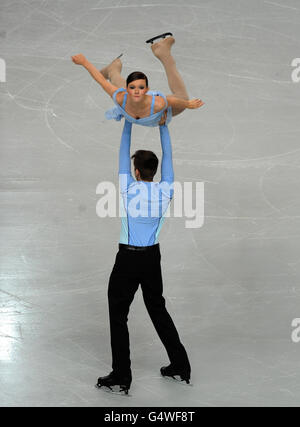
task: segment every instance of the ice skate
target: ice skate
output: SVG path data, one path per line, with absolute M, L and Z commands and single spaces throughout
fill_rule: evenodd
M 166 32 L 168 33 L 164 33 L 160 35 L 154 37 L 147 40 L 146 43 L 151 43 L 152 45 L 154 41 L 158 39 L 163 38 L 163 39 L 167 37 L 165 36 L 172 36 L 174 35 L 170 32 Z
M 116 375 L 115 375 L 113 371 L 108 375 L 103 377 L 99 377 L 96 385 L 95 386 L 96 388 L 100 388 L 105 387 L 105 391 L 108 391 L 112 393 L 128 395 L 132 379 L 130 375 L 121 377 Z
M 175 43 L 175 39 L 172 35 L 151 45 L 151 49 L 153 53 L 156 57 L 162 61 L 171 56 L 171 48 L 174 43 Z
M 176 381 L 184 381 L 187 383 L 185 384 L 190 384 L 190 369 L 184 369 L 176 368 L 174 365 L 170 364 L 169 366 L 165 366 L 160 369 L 161 375 L 164 377 L 172 378 Z

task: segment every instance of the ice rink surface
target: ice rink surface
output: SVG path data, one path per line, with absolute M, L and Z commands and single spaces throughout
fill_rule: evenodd
M 300 82 L 292 81 L 293 60 L 300 57 L 300 2 L 296 0 L 263 1 L 223 0 L 138 0 L 64 0 L 0 0 L 0 51 L 2 74 L 6 71 L 6 82 L 0 82 L 1 123 L 0 209 L 1 215 L 0 244 L 1 257 L 0 284 L 0 406 L 298 406 L 300 401 L 300 344 L 292 340 L 292 320 L 300 317 L 300 140 L 299 133 Z M 151 88 L 170 93 L 162 66 L 144 40 L 166 31 L 173 31 L 176 41 L 172 51 L 191 98 L 200 97 L 206 106 L 174 118 L 170 125 L 176 182 L 204 182 L 205 217 L 202 228 L 185 228 L 185 218 L 166 218 L 160 237 L 165 296 L 168 308 L 190 357 L 193 387 L 174 384 L 160 377 L 159 368 L 169 361 L 145 309 L 140 289 L 136 295 L 129 317 L 133 378 L 130 398 L 114 396 L 94 388 L 97 377 L 111 372 L 111 361 L 107 297 L 107 285 L 117 250 L 120 228 L 120 218 L 100 218 L 96 213 L 98 183 L 105 181 L 117 183 L 118 149 L 123 122 L 107 121 L 103 113 L 114 104 L 83 68 L 72 64 L 70 56 L 81 52 L 100 69 L 122 52 L 124 77 L 139 69 L 148 75 Z M 158 128 L 133 127 L 132 151 L 149 148 L 161 156 Z

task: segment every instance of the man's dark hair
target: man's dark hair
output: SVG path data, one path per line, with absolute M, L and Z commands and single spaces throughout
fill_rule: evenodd
M 148 181 L 152 180 L 157 170 L 158 164 L 158 159 L 156 155 L 151 151 L 143 150 L 137 150 L 131 157 L 131 159 L 134 159 L 134 168 L 139 170 L 141 179 L 147 181 Z
M 127 86 L 132 82 L 136 80 L 144 79 L 146 82 L 146 87 L 148 87 L 148 80 L 147 76 L 143 73 L 138 71 L 135 71 L 128 75 L 127 79 L 126 80 L 126 84 Z

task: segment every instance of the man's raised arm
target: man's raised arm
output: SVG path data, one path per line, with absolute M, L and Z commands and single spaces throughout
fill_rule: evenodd
M 121 140 L 119 154 L 119 171 L 120 183 L 121 191 L 125 191 L 128 187 L 134 180 L 131 174 L 131 161 L 130 154 L 131 136 L 132 124 L 125 119 Z
M 161 182 L 166 181 L 164 182 L 173 183 L 174 181 L 174 175 L 172 157 L 172 149 L 169 131 L 167 125 L 161 125 L 159 126 L 160 132 L 161 143 L 162 151 L 161 176 Z

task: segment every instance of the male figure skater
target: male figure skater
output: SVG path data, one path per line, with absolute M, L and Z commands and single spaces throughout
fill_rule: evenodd
M 107 376 L 99 378 L 96 387 L 105 386 L 114 391 L 113 386 L 117 386 L 117 391 L 127 394 L 132 381 L 127 318 L 130 306 L 140 283 L 145 304 L 154 326 L 166 350 L 170 360 L 170 365 L 161 368 L 161 375 L 174 377 L 178 375 L 189 384 L 191 369 L 186 351 L 180 340 L 175 326 L 165 306 L 160 260 L 161 258 L 158 237 L 164 217 L 163 216 L 173 196 L 172 187 L 174 180 L 171 143 L 168 128 L 165 124 L 159 126 L 162 150 L 161 177 L 160 183 L 154 183 L 153 178 L 157 170 L 158 160 L 155 154 L 151 151 L 139 150 L 133 155 L 135 176 L 136 180 L 131 175 L 130 149 L 132 124 L 125 120 L 119 154 L 119 170 L 120 188 L 125 210 L 125 214 L 122 218 L 120 243 L 114 266 L 110 276 L 108 292 L 112 356 L 112 372 Z

